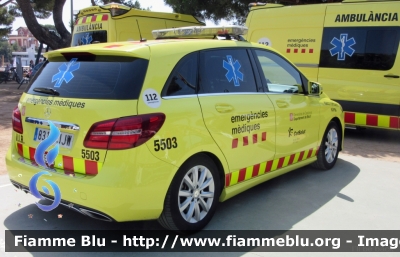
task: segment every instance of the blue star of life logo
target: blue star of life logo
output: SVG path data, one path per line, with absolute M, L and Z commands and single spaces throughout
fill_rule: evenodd
M 236 86 L 240 86 L 240 84 L 239 80 L 243 81 L 243 77 L 244 77 L 243 73 L 238 70 L 241 68 L 241 64 L 236 60 L 234 61 L 232 57 L 233 56 L 227 55 L 228 62 L 224 60 L 223 61 L 223 66 L 227 71 L 226 75 L 225 76 L 229 82 L 234 81 L 234 85 Z
M 330 53 L 332 57 L 333 56 L 337 54 L 337 60 L 341 60 L 339 61 L 345 60 L 345 56 L 347 55 L 351 57 L 354 53 L 355 51 L 351 46 L 355 45 L 356 43 L 355 39 L 353 37 L 349 39 L 346 38 L 348 38 L 348 34 L 340 34 L 340 39 L 339 39 L 335 37 L 332 39 L 331 44 L 335 46 L 334 47 L 330 49 Z
M 85 45 L 90 44 L 92 41 L 93 40 L 91 35 L 88 33 L 86 33 L 85 36 L 84 35 L 81 39 L 82 44 Z
M 72 58 L 69 63 L 64 63 L 58 68 L 59 72 L 52 77 L 52 82 L 57 81 L 54 87 L 60 87 L 64 80 L 67 84 L 68 83 L 74 78 L 74 75 L 72 73 L 80 68 L 80 63 L 78 62 L 76 62 L 78 58 Z

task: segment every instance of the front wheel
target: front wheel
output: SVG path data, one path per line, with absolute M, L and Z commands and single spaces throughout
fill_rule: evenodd
M 319 169 L 326 170 L 332 169 L 336 162 L 338 157 L 340 144 L 341 140 L 341 134 L 335 121 L 331 121 L 328 125 L 323 137 L 318 153 L 317 157 L 317 161 L 312 164 L 315 167 Z
M 219 199 L 221 189 L 218 169 L 214 162 L 205 154 L 198 154 L 187 161 L 180 167 L 168 190 L 164 205 L 164 209 L 158 221 L 165 228 L 171 230 L 176 230 L 188 233 L 195 232 L 202 229 L 208 224 L 215 212 Z

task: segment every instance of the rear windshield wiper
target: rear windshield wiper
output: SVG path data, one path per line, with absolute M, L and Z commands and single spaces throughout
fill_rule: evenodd
M 33 91 L 47 94 L 59 96 L 60 94 L 60 93 L 53 89 L 52 88 L 48 88 L 38 87 L 39 88 L 34 88 Z

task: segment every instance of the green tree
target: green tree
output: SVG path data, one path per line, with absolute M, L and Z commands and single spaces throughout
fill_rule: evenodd
M 7 40 L 7 39 L 4 38 L 0 40 L 0 56 L 4 55 L 4 61 L 7 62 L 11 62 L 12 56 L 12 49 Z
M 253 0 L 217 0 L 219 1 L 211 0 L 164 0 L 165 4 L 169 5 L 173 10 L 174 12 L 194 15 L 195 16 L 199 16 L 213 21 L 216 23 L 223 19 L 234 22 L 240 24 L 244 24 L 247 15 L 249 10 L 248 5 L 250 3 L 258 1 Z
M 0 26 L 3 28 L 0 28 L 0 37 L 6 36 L 6 35 L 10 34 L 12 28 L 12 24 L 15 18 L 14 17 L 13 12 L 8 6 L 11 1 L 5 1 L 5 2 L 0 0 Z
M 230 21 L 233 21 L 233 23 L 243 25 L 249 12 L 249 3 L 259 2 L 270 3 L 277 3 L 285 5 L 317 4 L 328 2 L 340 2 L 343 0 L 265 0 L 261 1 L 253 0 L 187 0 L 164 0 L 164 2 L 172 8 L 174 12 L 194 15 L 209 19 L 217 23 L 222 19 Z
M 92 5 L 94 6 L 99 5 L 103 5 L 111 3 L 119 3 L 133 8 L 142 10 L 146 10 L 150 11 L 150 8 L 142 8 L 139 1 L 137 0 L 135 0 L 133 3 L 133 0 L 96 0 L 91 0 Z
M 20 51 L 21 50 L 18 45 L 19 44 L 15 43 L 11 45 L 12 51 L 15 52 Z
M 16 0 L 14 1 L 7 1 L 11 13 L 15 16 L 21 16 L 23 17 L 28 28 L 35 38 L 41 42 L 48 45 L 51 49 L 56 49 L 70 46 L 71 38 L 71 33 L 66 28 L 62 19 L 62 13 L 66 0 Z M 125 1 L 117 0 L 107 1 L 91 0 L 93 5 L 100 5 L 115 2 L 127 5 L 135 8 L 142 9 L 138 1 L 133 2 L 132 0 Z M 53 13 L 54 27 L 48 27 L 40 25 L 37 19 L 47 18 Z
M 44 26 L 42 27 L 46 28 L 50 31 L 55 33 L 56 35 L 60 37 L 60 35 L 59 35 L 55 26 L 55 25 L 50 24 L 47 24 L 43 25 L 40 26 Z
M 69 46 L 71 39 L 71 33 L 66 28 L 63 22 L 62 17 L 63 8 L 65 4 L 66 0 L 16 0 L 14 1 L 8 1 L 4 4 L 7 4 L 11 14 L 17 17 L 22 16 L 29 30 L 34 36 L 38 40 L 54 49 L 56 49 Z M 52 13 L 56 31 L 57 33 L 39 24 L 37 19 L 48 18 Z

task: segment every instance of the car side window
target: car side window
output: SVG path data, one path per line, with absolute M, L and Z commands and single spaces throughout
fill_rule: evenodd
M 282 93 L 303 93 L 304 91 L 303 85 L 300 72 L 295 69 L 291 64 L 281 57 L 274 53 L 268 51 L 260 50 L 254 50 L 262 70 L 264 82 L 267 86 L 269 92 Z
M 319 67 L 336 68 L 359 69 L 373 70 L 391 70 L 396 60 L 397 51 L 399 44 L 400 29 L 397 27 L 380 27 L 350 27 L 324 28 L 322 42 Z
M 197 74 L 198 52 L 192 53 L 182 58 L 178 63 L 171 74 L 166 84 L 163 89 L 162 96 L 170 96 L 191 95 L 196 94 L 197 86 Z
M 245 49 L 220 49 L 216 50 L 212 50 L 202 51 L 200 54 L 200 81 L 199 94 L 227 93 L 248 92 L 252 93 L 257 92 L 257 88 L 252 67 L 247 50 Z

